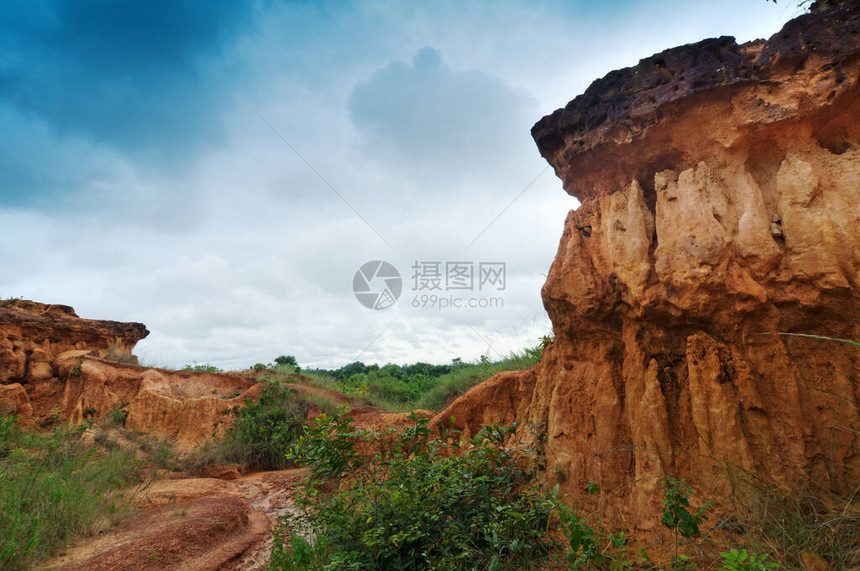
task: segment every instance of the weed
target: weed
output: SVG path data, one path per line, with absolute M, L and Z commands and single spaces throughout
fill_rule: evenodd
M 698 536 L 700 532 L 699 527 L 707 518 L 706 512 L 712 508 L 710 502 L 706 502 L 703 506 L 691 513 L 689 499 L 691 490 L 683 479 L 679 480 L 667 477 L 664 481 L 662 487 L 664 494 L 663 513 L 661 523 L 673 531 L 674 539 L 674 556 L 672 562 L 672 569 L 689 569 L 692 564 L 687 556 L 679 556 L 678 551 L 679 540 L 678 535 L 689 538 Z
M 114 409 L 108 412 L 107 417 L 107 422 L 108 426 L 113 426 L 120 427 L 125 426 L 126 421 L 129 413 L 121 407 L 120 408 Z
M 809 481 L 790 492 L 741 471 L 739 476 L 730 471 L 729 478 L 733 486 L 732 501 L 736 510 L 736 519 L 740 522 L 741 546 L 751 552 L 764 552 L 778 554 L 778 560 L 785 568 L 805 567 L 804 557 L 820 557 L 833 569 L 848 569 L 860 566 L 860 549 L 856 540 L 860 535 L 860 511 L 854 494 L 843 498 Z
M 297 533 L 293 532 L 289 534 L 291 548 L 289 553 L 284 547 L 281 536 L 286 532 L 283 526 L 278 526 L 274 535 L 274 539 L 270 562 L 270 569 L 289 571 L 308 570 L 306 569 L 322 570 L 327 560 L 328 548 L 324 542 L 318 539 L 314 544 L 309 543 L 306 539 Z
M 745 549 L 731 549 L 730 551 L 721 553 L 722 563 L 719 571 L 765 571 L 779 568 L 778 564 L 774 562 L 767 562 L 768 556 L 751 554 Z
M 860 348 L 860 342 L 852 340 L 836 338 L 818 335 L 797 333 L 777 332 L 760 333 L 763 335 L 775 335 L 795 337 L 829 341 L 848 345 L 856 348 Z

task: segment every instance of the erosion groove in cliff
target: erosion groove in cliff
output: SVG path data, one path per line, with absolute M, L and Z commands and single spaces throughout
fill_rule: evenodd
M 719 38 L 668 50 L 594 82 L 585 93 L 534 125 L 537 147 L 582 206 L 568 215 L 556 256 L 541 294 L 557 337 L 533 371 L 500 375 L 455 402 L 440 418 L 455 417 L 458 427 L 472 434 L 485 422 L 518 420 L 547 427 L 548 474 L 564 474 L 561 490 L 573 501 L 596 502 L 584 493 L 590 481 L 604 490 L 598 506 L 608 520 L 645 528 L 659 524 L 659 480 L 667 474 L 687 478 L 713 499 L 726 495 L 730 469 L 790 489 L 810 484 L 833 492 L 850 494 L 860 483 L 858 396 L 860 392 L 860 350 L 824 340 L 778 335 L 781 331 L 860 340 L 860 8 L 853 2 L 797 18 L 768 40 L 738 46 L 732 38 Z

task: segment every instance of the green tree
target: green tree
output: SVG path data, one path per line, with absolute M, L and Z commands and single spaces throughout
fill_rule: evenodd
M 295 357 L 290 355 L 281 355 L 274 359 L 275 364 L 282 366 L 288 366 L 297 367 L 298 365 L 297 361 Z

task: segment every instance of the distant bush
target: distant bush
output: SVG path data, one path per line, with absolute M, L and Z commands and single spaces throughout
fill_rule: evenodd
M 104 360 L 138 366 L 139 365 L 139 361 L 137 357 L 130 352 L 121 348 L 115 344 L 110 344 L 102 356 Z
M 185 371 L 205 372 L 214 373 L 218 373 L 225 372 L 219 368 L 209 364 L 195 364 L 193 365 L 185 365 L 182 370 Z

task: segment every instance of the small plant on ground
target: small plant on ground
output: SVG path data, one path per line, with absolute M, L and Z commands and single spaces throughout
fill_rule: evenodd
M 711 508 L 710 502 L 706 502 L 702 507 L 691 512 L 689 498 L 692 492 L 690 488 L 683 479 L 679 480 L 667 477 L 664 481 L 662 487 L 664 494 L 663 511 L 661 523 L 673 531 L 674 539 L 674 553 L 672 564 L 672 569 L 692 569 L 692 563 L 688 556 L 678 554 L 679 534 L 687 539 L 698 536 L 700 532 L 699 527 L 707 518 L 706 514 Z
M 287 531 L 280 525 L 276 530 L 272 549 L 269 568 L 284 571 L 315 570 L 322 570 L 328 558 L 328 549 L 324 542 L 318 539 L 313 545 L 307 539 L 295 532 L 289 534 L 290 550 L 285 549 L 282 535 Z
M 571 566 L 575 570 L 586 568 L 590 565 L 601 566 L 604 562 L 604 557 L 600 550 L 595 532 L 587 523 L 569 508 L 563 504 L 556 504 L 559 513 L 560 527 L 568 543 L 568 549 L 566 557 Z
M 768 556 L 751 554 L 745 549 L 731 549 L 730 551 L 721 553 L 722 563 L 719 571 L 764 571 L 780 568 L 777 563 L 767 561 Z

